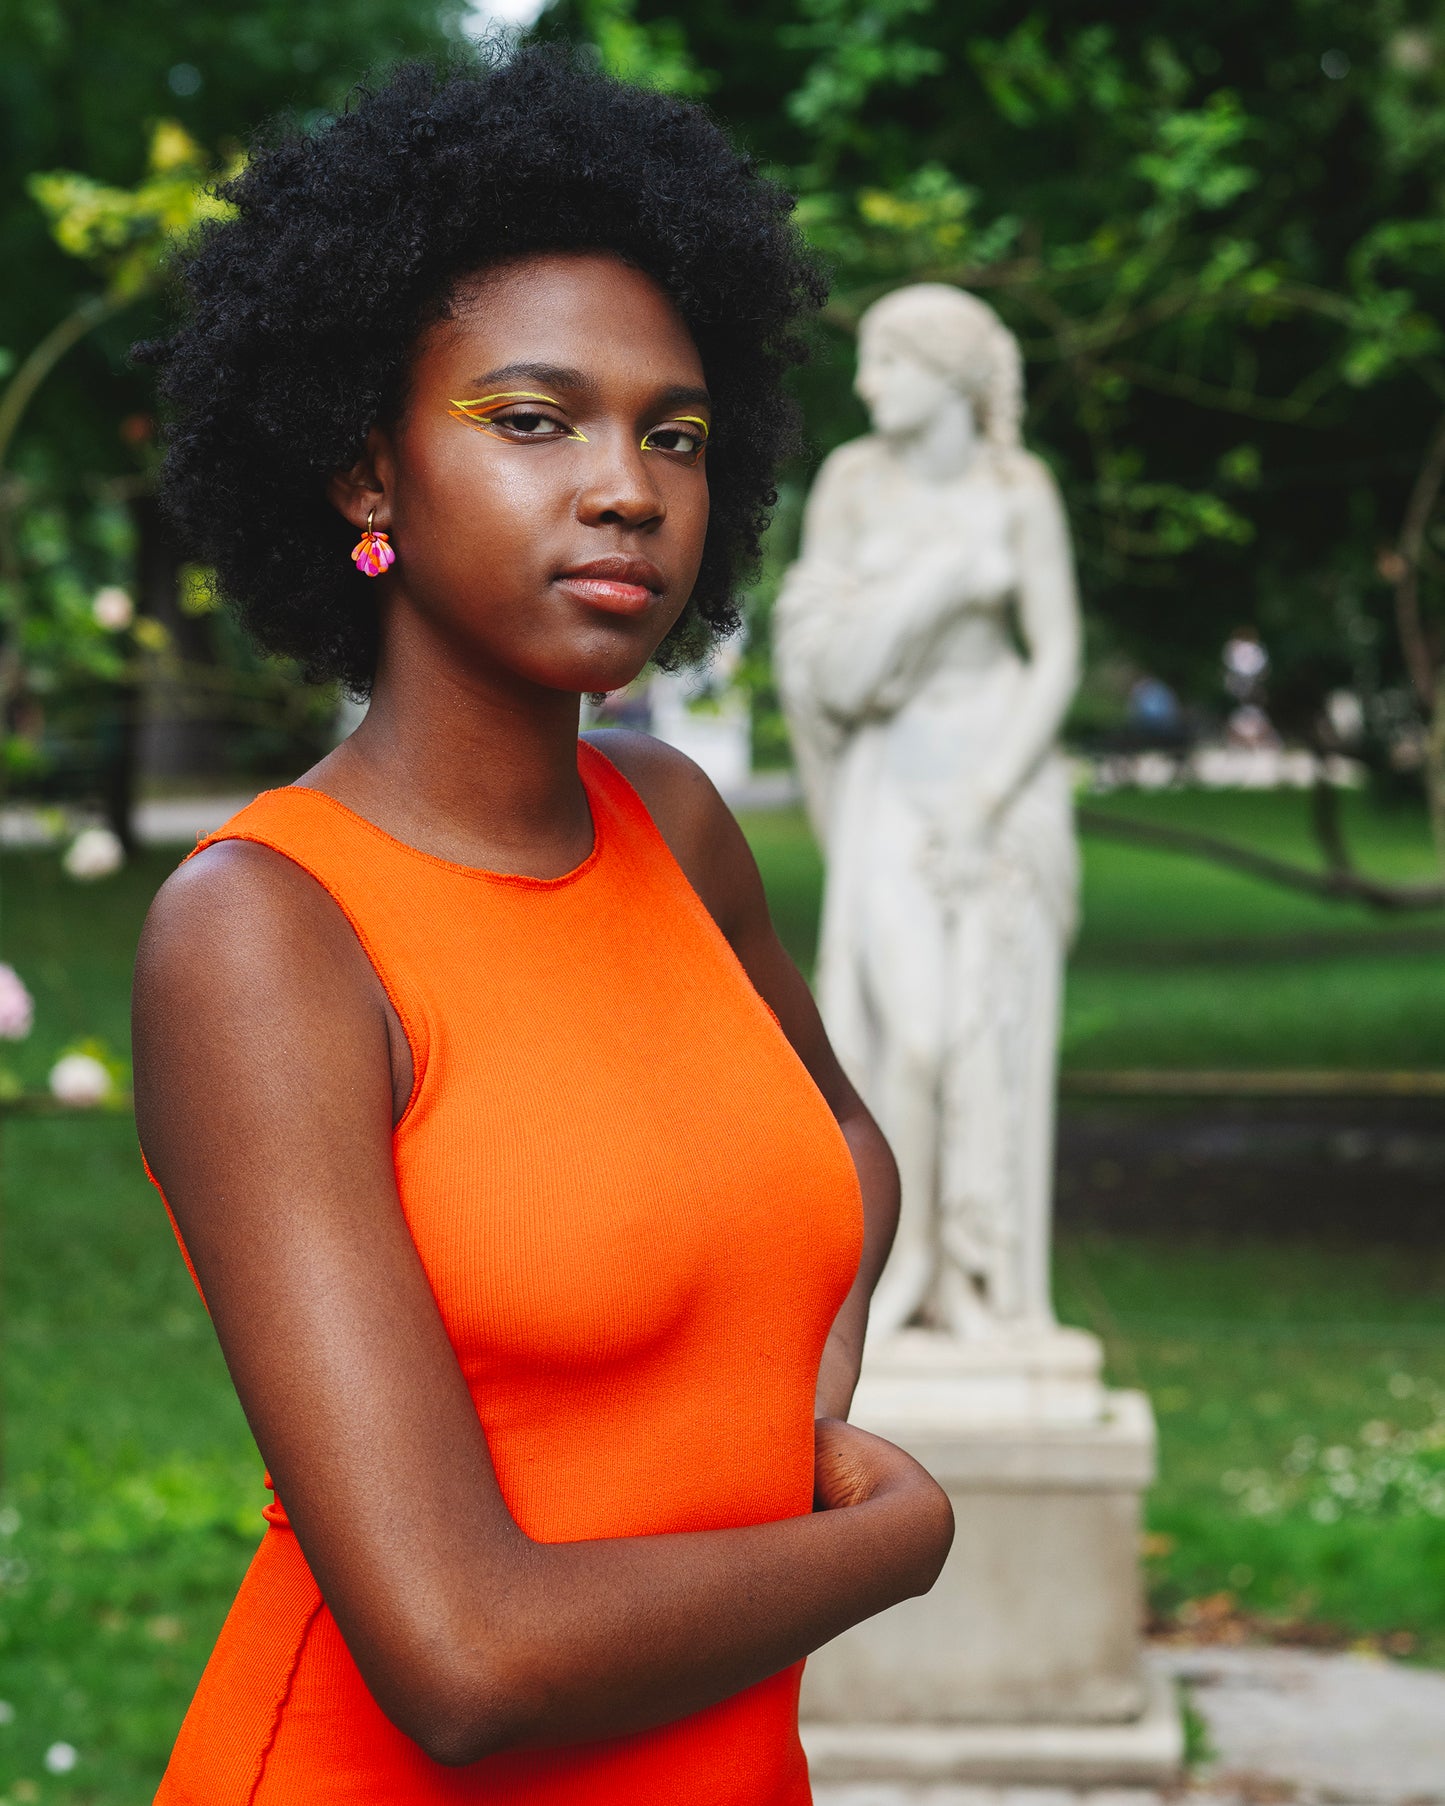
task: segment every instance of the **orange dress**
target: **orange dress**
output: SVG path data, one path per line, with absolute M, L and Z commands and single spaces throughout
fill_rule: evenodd
M 294 786 L 265 793 L 207 841 L 242 838 L 275 848 L 317 879 L 344 910 L 399 1014 L 413 1051 L 416 1085 L 392 1142 L 401 1205 L 480 1418 L 507 1506 L 526 1534 L 542 1542 L 707 1530 L 800 1516 L 811 1509 L 813 1396 L 823 1341 L 856 1271 L 862 1224 L 857 1178 L 846 1143 L 821 1095 L 627 782 L 601 753 L 579 741 L 579 765 L 594 822 L 594 850 L 575 870 L 549 881 L 461 867 L 405 846 L 323 793 Z M 269 1523 L 179 1733 L 157 1806 L 582 1806 L 806 1806 L 811 1794 L 796 1726 L 800 1664 L 708 1709 L 651 1731 L 588 1744 L 508 1753 L 457 1769 L 436 1764 L 387 1719 L 366 1689 L 277 1499 L 264 1510 Z

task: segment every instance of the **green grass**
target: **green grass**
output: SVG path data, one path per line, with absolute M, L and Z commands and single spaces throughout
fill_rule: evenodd
M 3 1206 L 5 1481 L 0 1515 L 0 1697 L 13 1708 L 13 1720 L 0 1727 L 0 1801 L 140 1806 L 152 1796 L 177 1726 L 260 1532 L 261 1468 L 202 1307 L 182 1265 L 159 1201 L 144 1177 L 129 1115 L 88 1115 L 77 1118 L 13 1118 L 0 1123 L 0 1202 Z M 131 961 L 144 908 L 177 856 L 148 853 L 120 875 L 86 888 L 66 879 L 52 855 L 13 856 L 0 861 L 0 954 L 18 966 L 37 997 L 37 1022 L 30 1041 L 5 1050 L 8 1063 L 37 1085 L 63 1044 L 92 1032 L 125 1050 Z M 64 1777 L 47 1773 L 44 1753 L 59 1741 L 74 1746 L 81 1761 Z
M 137 1806 L 150 1799 L 184 1709 L 261 1530 L 261 1468 L 205 1315 L 181 1264 L 158 1200 L 140 1170 L 131 1122 L 112 1117 L 8 1122 L 4 1129 L 6 1479 L 0 1576 L 0 1694 L 14 1709 L 14 1721 L 0 1731 L 0 1798 Z M 82 1758 L 72 1774 L 51 1778 L 42 1762 L 55 1742 L 71 1743 Z
M 1445 1067 L 1445 911 L 1393 917 L 1292 892 L 1196 859 L 1085 837 L 1081 930 L 1069 966 L 1062 1059 L 1069 1069 L 1161 1067 Z M 1308 831 L 1305 798 L 1295 793 L 1188 793 L 1114 798 L 1090 806 L 1234 838 L 1286 857 L 1317 864 Z M 780 933 L 805 972 L 813 966 L 823 867 L 800 811 L 749 817 L 744 823 L 766 871 Z M 1344 808 L 1361 867 L 1386 878 L 1422 878 L 1432 874 L 1428 832 L 1420 812 L 1379 810 L 1350 794 Z
M 0 1806 L 141 1806 L 150 1798 L 181 1715 L 260 1532 L 260 1464 L 158 1201 L 142 1175 L 128 1118 L 10 1119 L 0 1130 L 5 1346 L 6 1472 L 0 1507 L 0 1696 L 15 1712 L 0 1728 Z M 1140 1237 L 1067 1235 L 1057 1251 L 1060 1313 L 1103 1334 L 1114 1382 L 1147 1386 L 1159 1411 L 1162 1474 L 1149 1502 L 1152 1595 L 1161 1612 L 1226 1589 L 1259 1614 L 1326 1620 L 1353 1634 L 1409 1630 L 1423 1655 L 1445 1661 L 1445 1596 L 1424 1577 L 1445 1572 L 1445 1521 L 1388 1509 L 1318 1521 L 1286 1463 L 1300 1435 L 1352 1448 L 1367 1423 L 1409 1431 L 1427 1421 L 1445 1389 L 1444 1256 L 1363 1246 L 1349 1251 L 1258 1245 L 1213 1248 Z M 1128 1064 L 1146 1064 L 1171 1047 L 1191 1066 L 1210 1061 L 1172 1021 L 1179 997 L 1166 988 L 1194 967 L 1166 963 L 1180 949 L 1217 990 L 1260 984 L 1319 1013 L 1320 983 L 1340 964 L 1415 973 L 1369 1005 L 1343 983 L 1334 1010 L 1349 1015 L 1352 1059 L 1402 1065 L 1432 1047 L 1434 959 L 1410 952 L 1310 956 L 1311 989 L 1281 989 L 1290 936 L 1327 930 L 1374 946 L 1382 925 L 1181 861 L 1100 844 L 1087 848 L 1086 927 L 1075 968 L 1132 1027 Z M 145 903 L 174 858 L 148 854 L 119 876 L 87 888 L 70 883 L 49 854 L 0 860 L 0 956 L 17 963 L 38 997 L 37 1028 L 13 1061 L 36 1084 L 64 1043 L 93 1032 L 123 1049 L 131 954 Z M 806 965 L 810 959 L 821 873 L 801 818 L 784 814 L 749 821 L 784 936 Z M 1233 798 L 1244 832 L 1276 833 L 1294 799 Z M 1369 819 L 1382 858 L 1416 859 L 1414 825 Z M 81 1752 L 73 1774 L 48 1775 L 43 1754 L 61 1740 Z M 1249 1064 L 1282 1063 L 1256 1009 Z M 1121 1004 L 1118 977 L 1137 978 L 1139 991 Z M 1146 941 L 1159 966 L 1127 962 Z M 1101 1045 L 1124 1028 L 1094 1028 Z
M 1309 1435 L 1320 1449 L 1362 1450 L 1361 1430 L 1417 1433 L 1433 1426 L 1435 1443 L 1412 1460 L 1445 1475 L 1445 1248 L 1314 1248 L 1299 1244 L 1188 1245 L 1168 1238 L 1061 1234 L 1055 1255 L 1056 1301 L 1061 1318 L 1101 1335 L 1112 1382 L 1149 1391 L 1160 1435 L 1159 1478 L 1148 1500 L 1150 1594 L 1156 1612 L 1168 1618 L 1201 1598 L 1229 1592 L 1245 1612 L 1281 1622 L 1310 1621 L 1354 1638 L 1406 1632 L 1406 1648 L 1445 1664 L 1445 1596 L 1427 1578 L 1445 1573 L 1445 1516 L 1351 1503 L 1329 1522 L 1313 1511 L 1324 1496 L 1318 1457 L 1304 1476 L 1290 1473 L 1292 1451 Z

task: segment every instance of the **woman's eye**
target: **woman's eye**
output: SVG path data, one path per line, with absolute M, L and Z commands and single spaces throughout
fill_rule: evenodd
M 642 439 L 643 448 L 677 455 L 690 462 L 696 462 L 706 445 L 707 433 L 703 427 L 682 424 L 665 426 L 653 429 Z
M 531 410 L 491 416 L 491 423 L 502 425 L 522 436 L 539 438 L 570 435 L 571 430 L 555 418 Z
M 519 440 L 565 438 L 585 441 L 586 435 L 555 415 L 543 413 L 539 407 L 523 405 L 533 401 L 560 408 L 552 397 L 521 392 L 480 397 L 474 400 L 452 400 L 448 410 L 453 417 L 476 429 L 515 443 Z

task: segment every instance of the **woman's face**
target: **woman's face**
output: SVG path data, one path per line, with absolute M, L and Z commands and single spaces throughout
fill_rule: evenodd
M 865 334 L 860 339 L 855 389 L 869 411 L 875 430 L 885 436 L 909 436 L 921 431 L 949 406 L 958 404 L 958 391 L 940 372 L 916 358 L 883 334 Z
M 453 298 L 452 317 L 426 331 L 416 350 L 405 414 L 392 430 L 377 429 L 368 445 L 367 475 L 338 479 L 332 497 L 358 527 L 372 505 L 398 556 L 394 568 L 380 580 L 384 661 L 397 636 L 420 630 L 440 639 L 450 655 L 479 671 L 569 691 L 614 690 L 634 678 L 682 612 L 696 580 L 709 516 L 705 445 L 710 413 L 700 356 L 678 311 L 652 279 L 607 254 L 547 254 L 499 267 L 463 284 Z

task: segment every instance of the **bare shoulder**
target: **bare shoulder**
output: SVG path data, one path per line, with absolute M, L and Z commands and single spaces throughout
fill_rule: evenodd
M 820 467 L 820 476 L 826 473 L 831 480 L 844 481 L 871 471 L 878 459 L 880 447 L 876 434 L 866 433 L 841 444 L 828 453 Z
M 880 448 L 878 439 L 872 434 L 865 434 L 838 446 L 825 457 L 813 482 L 811 493 L 814 497 L 821 493 L 833 501 L 837 501 L 870 482 L 878 462 Z
M 176 1126 L 175 1101 L 186 1095 L 193 1116 L 288 1079 L 312 1087 L 335 1067 L 342 1048 L 368 1070 L 379 1061 L 384 1076 L 389 1042 L 385 994 L 342 911 L 314 879 L 279 852 L 250 842 L 220 842 L 187 860 L 161 887 L 149 911 L 137 952 L 132 1012 L 138 1130 L 152 1163 L 166 1154 Z
M 318 883 L 286 856 L 254 842 L 220 841 L 185 861 L 163 884 L 151 904 L 140 940 L 137 962 L 138 987 L 189 973 L 221 983 L 259 961 L 274 979 L 294 962 L 303 963 L 307 947 L 343 945 L 351 936 L 343 915 Z M 277 961 L 278 948 L 288 956 Z

